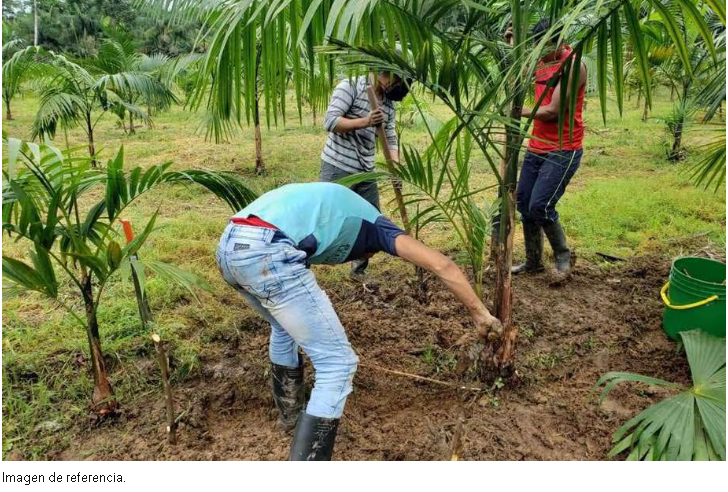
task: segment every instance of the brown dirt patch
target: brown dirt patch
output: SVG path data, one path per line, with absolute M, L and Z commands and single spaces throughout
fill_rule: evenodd
M 658 257 L 644 257 L 607 269 L 581 263 L 570 282 L 557 288 L 549 286 L 546 276 L 518 277 L 514 280 L 515 320 L 520 330 L 516 366 L 522 380 L 517 387 L 496 389 L 493 393 L 467 393 L 388 374 L 363 365 L 355 377 L 355 390 L 348 401 L 334 453 L 337 460 L 448 460 L 458 420 L 463 419 L 462 460 L 603 460 L 610 447 L 611 436 L 624 421 L 662 396 L 653 392 L 618 387 L 600 408 L 590 390 L 601 374 L 611 370 L 636 372 L 685 383 L 690 375 L 685 361 L 661 330 L 662 307 L 658 292 L 669 271 L 669 261 Z M 177 407 L 182 415 L 178 445 L 169 446 L 164 439 L 164 406 L 160 392 L 125 403 L 121 417 L 98 428 L 80 424 L 69 447 L 59 451 L 50 459 L 217 460 L 285 460 L 291 439 L 274 428 L 275 414 L 267 383 L 267 328 L 251 317 L 230 340 L 217 340 L 211 353 L 202 358 L 202 375 L 175 385 Z M 396 277 L 387 286 L 370 293 L 352 284 L 325 286 L 363 362 L 434 378 L 455 381 L 452 344 L 470 329 L 465 312 L 436 281 L 429 280 L 429 303 L 419 303 L 409 274 Z M 149 378 L 155 378 L 154 364 L 148 364 Z

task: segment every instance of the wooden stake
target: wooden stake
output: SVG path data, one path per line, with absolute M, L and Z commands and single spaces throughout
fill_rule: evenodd
M 392 183 L 397 203 L 401 218 L 403 222 L 405 230 L 409 235 L 410 231 L 410 225 L 407 211 L 404 202 L 402 192 L 402 182 L 392 177 Z M 376 127 L 388 171 L 392 174 L 394 170 L 392 153 L 387 140 L 384 125 L 381 124 Z M 379 108 L 378 99 L 374 90 L 375 79 L 373 74 L 370 74 L 370 83 L 367 89 L 367 93 L 372 111 Z
M 431 383 L 452 388 L 464 390 L 481 392 L 487 390 L 487 388 L 474 386 L 466 386 L 455 383 L 438 380 L 422 376 L 385 368 L 366 362 L 360 362 L 359 365 L 363 367 L 367 367 L 391 374 Z
M 151 335 L 152 340 L 153 340 L 162 377 L 162 381 L 165 397 L 167 416 L 167 424 L 168 439 L 170 444 L 176 444 L 176 429 L 177 425 L 175 415 L 173 396 L 171 386 L 169 382 L 169 370 L 167 356 L 165 351 L 162 345 L 160 336 L 156 333 Z

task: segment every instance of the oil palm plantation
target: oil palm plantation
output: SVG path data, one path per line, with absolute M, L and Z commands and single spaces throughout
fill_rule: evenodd
M 87 334 L 94 385 L 92 400 L 94 410 L 101 415 L 113 413 L 116 403 L 105 367 L 98 318 L 98 311 L 107 286 L 120 271 L 134 269 L 141 280 L 145 279 L 145 267 L 169 281 L 180 284 L 189 289 L 206 286 L 198 277 L 166 263 L 151 261 L 131 263 L 130 259 L 152 234 L 157 216 L 156 212 L 138 236 L 124 247 L 115 223 L 126 208 L 142 195 L 166 183 L 192 183 L 201 185 L 224 201 L 234 210 L 238 210 L 254 199 L 255 195 L 236 178 L 224 173 L 199 170 L 172 171 L 169 163 L 144 169 L 137 167 L 125 173 L 123 146 L 102 171 L 92 167 L 90 158 L 72 157 L 70 150 L 62 151 L 47 144 L 39 144 L 3 137 L 3 144 L 8 156 L 3 162 L 3 230 L 10 238 L 28 245 L 27 257 L 2 257 L 4 295 L 33 292 L 38 293 L 67 310 L 73 319 Z
M 570 75 L 572 65 L 578 66 L 584 54 L 596 48 L 598 92 L 603 113 L 606 109 L 608 61 L 611 57 L 613 89 L 620 111 L 623 105 L 625 55 L 632 56 L 645 89 L 646 104 L 651 105 L 650 67 L 640 20 L 653 12 L 665 22 L 679 60 L 689 66 L 689 49 L 676 28 L 676 12 L 693 22 L 710 55 L 715 58 L 714 40 L 703 16 L 710 8 L 725 25 L 725 6 L 718 0 L 383 0 L 233 0 L 222 2 L 207 0 L 147 0 L 148 4 L 203 14 L 210 47 L 204 66 L 215 82 L 210 90 L 200 84 L 198 98 L 205 96 L 215 126 L 222 127 L 240 119 L 251 108 L 254 74 L 253 25 L 264 43 L 264 50 L 310 54 L 301 69 L 325 74 L 330 88 L 337 63 L 354 69 L 390 70 L 405 73 L 427 88 L 453 111 L 457 119 L 448 145 L 461 133 L 467 133 L 494 175 L 500 190 L 500 218 L 496 244 L 495 310 L 505 327 L 505 337 L 492 348 L 498 367 L 509 365 L 518 331 L 511 321 L 510 269 L 515 221 L 515 191 L 520 151 L 532 121 L 521 122 L 520 116 L 530 83 L 530 76 L 549 37 L 558 36 L 572 45 L 574 56 L 565 62 L 554 84 Z M 274 69 L 263 72 L 264 83 L 272 88 L 270 104 L 285 111 L 280 73 Z M 553 26 L 538 44 L 529 38 L 530 27 L 541 17 L 550 17 Z M 563 123 L 567 109 L 576 105 L 576 90 L 567 99 L 564 82 L 559 124 Z M 306 90 L 311 98 L 320 97 L 320 87 L 294 80 L 296 95 Z M 501 38 L 509 20 L 513 26 L 512 47 Z M 286 38 L 285 47 L 278 41 Z

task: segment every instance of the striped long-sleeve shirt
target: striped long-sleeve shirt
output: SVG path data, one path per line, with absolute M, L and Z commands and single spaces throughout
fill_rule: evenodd
M 321 156 L 322 161 L 349 173 L 367 172 L 374 170 L 376 128 L 368 127 L 344 133 L 333 131 L 341 117 L 353 119 L 366 117 L 372 111 L 366 91 L 368 85 L 367 77 L 362 76 L 355 79 L 343 79 L 334 90 L 327 112 L 324 124 L 325 129 L 329 132 L 326 144 Z M 399 149 L 395 129 L 395 110 L 393 102 L 385 97 L 380 107 L 385 116 L 385 132 L 390 148 L 395 151 Z

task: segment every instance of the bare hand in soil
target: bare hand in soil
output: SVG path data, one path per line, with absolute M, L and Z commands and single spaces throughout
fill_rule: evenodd
M 503 327 L 499 319 L 493 316 L 484 308 L 482 310 L 472 315 L 475 326 L 479 336 L 483 339 L 494 340 L 500 338 L 503 332 Z

